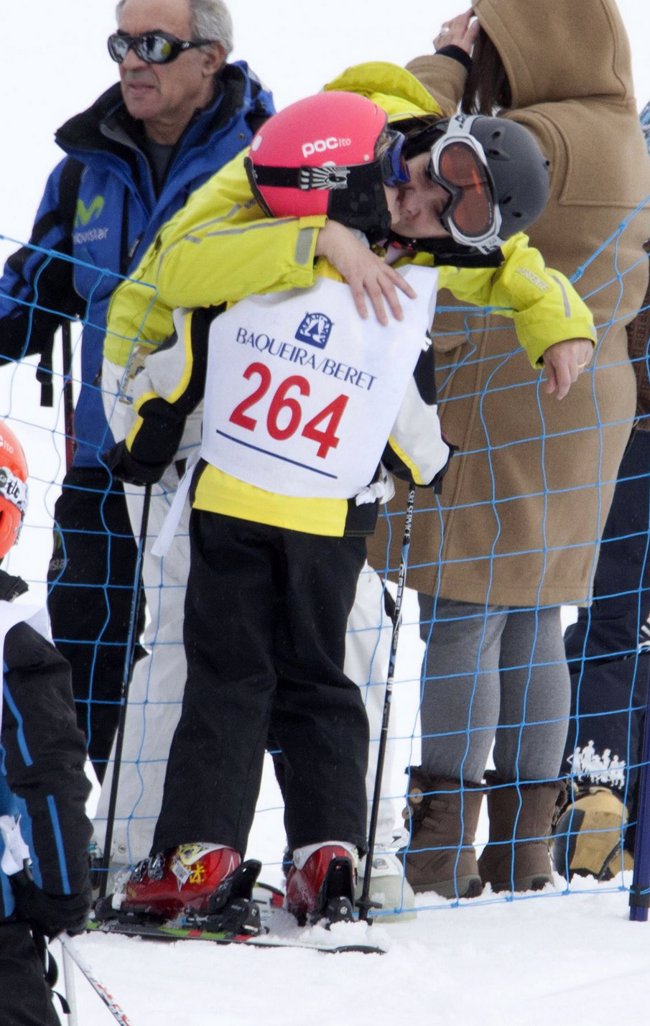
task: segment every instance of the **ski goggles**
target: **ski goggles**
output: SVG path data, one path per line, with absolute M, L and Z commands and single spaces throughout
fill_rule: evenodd
M 405 138 L 402 133 L 391 129 L 386 129 L 384 133 L 386 140 L 377 157 L 384 184 L 389 187 L 396 187 L 409 181 L 410 176 L 403 152 Z
M 209 44 L 212 40 L 201 39 L 193 40 L 182 40 L 161 30 L 156 30 L 135 36 L 122 32 L 113 33 L 107 40 L 107 44 L 110 57 L 120 65 L 124 60 L 131 48 L 143 62 L 155 64 L 166 64 L 176 60 L 181 53 L 187 50 Z
M 472 246 L 485 253 L 498 247 L 504 243 L 498 234 L 503 220 L 495 197 L 494 186 L 483 147 L 474 137 L 469 134 L 474 117 L 456 116 L 451 118 L 443 136 L 432 144 L 428 176 L 451 194 L 449 204 L 441 216 L 442 223 L 455 241 L 461 245 Z

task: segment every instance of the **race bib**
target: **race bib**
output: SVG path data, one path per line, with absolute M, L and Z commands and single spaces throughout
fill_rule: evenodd
M 435 270 L 411 266 L 403 272 L 418 295 L 414 301 L 402 296 L 404 320 L 382 328 L 372 315 L 366 322 L 358 316 L 348 285 L 321 278 L 313 288 L 246 298 L 215 319 L 211 327 L 201 456 L 214 466 L 243 481 L 272 492 L 299 497 L 351 498 L 367 485 L 375 473 L 420 352 L 429 344 L 427 333 L 434 315 L 437 278 Z

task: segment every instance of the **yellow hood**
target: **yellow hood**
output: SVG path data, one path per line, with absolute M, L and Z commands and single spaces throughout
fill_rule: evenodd
M 443 116 L 442 108 L 433 97 L 417 79 L 410 72 L 399 66 L 388 62 L 368 62 L 352 66 L 324 86 L 324 91 L 347 91 L 365 96 L 387 112 L 390 121 L 423 114 Z

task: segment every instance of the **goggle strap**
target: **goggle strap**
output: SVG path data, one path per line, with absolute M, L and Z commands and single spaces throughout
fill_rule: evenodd
M 256 185 L 283 188 L 297 188 L 304 191 L 317 189 L 328 190 L 335 190 L 348 188 L 350 175 L 354 168 L 335 166 L 287 168 L 256 165 L 251 161 L 251 174 Z

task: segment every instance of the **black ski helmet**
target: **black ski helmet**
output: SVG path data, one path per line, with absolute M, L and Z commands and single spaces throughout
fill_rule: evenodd
M 504 117 L 459 114 L 451 118 L 440 120 L 407 135 L 404 153 L 407 160 L 428 150 L 433 154 L 451 140 L 473 139 L 482 152 L 498 223 L 496 230 L 475 242 L 454 232 L 453 218 L 444 223 L 454 239 L 464 245 L 473 245 L 484 252 L 497 247 L 516 232 L 523 231 L 537 219 L 545 207 L 549 192 L 548 163 L 534 137 L 524 126 Z M 451 192 L 452 198 L 449 209 L 454 210 L 454 191 L 445 180 L 430 169 L 432 177 Z

